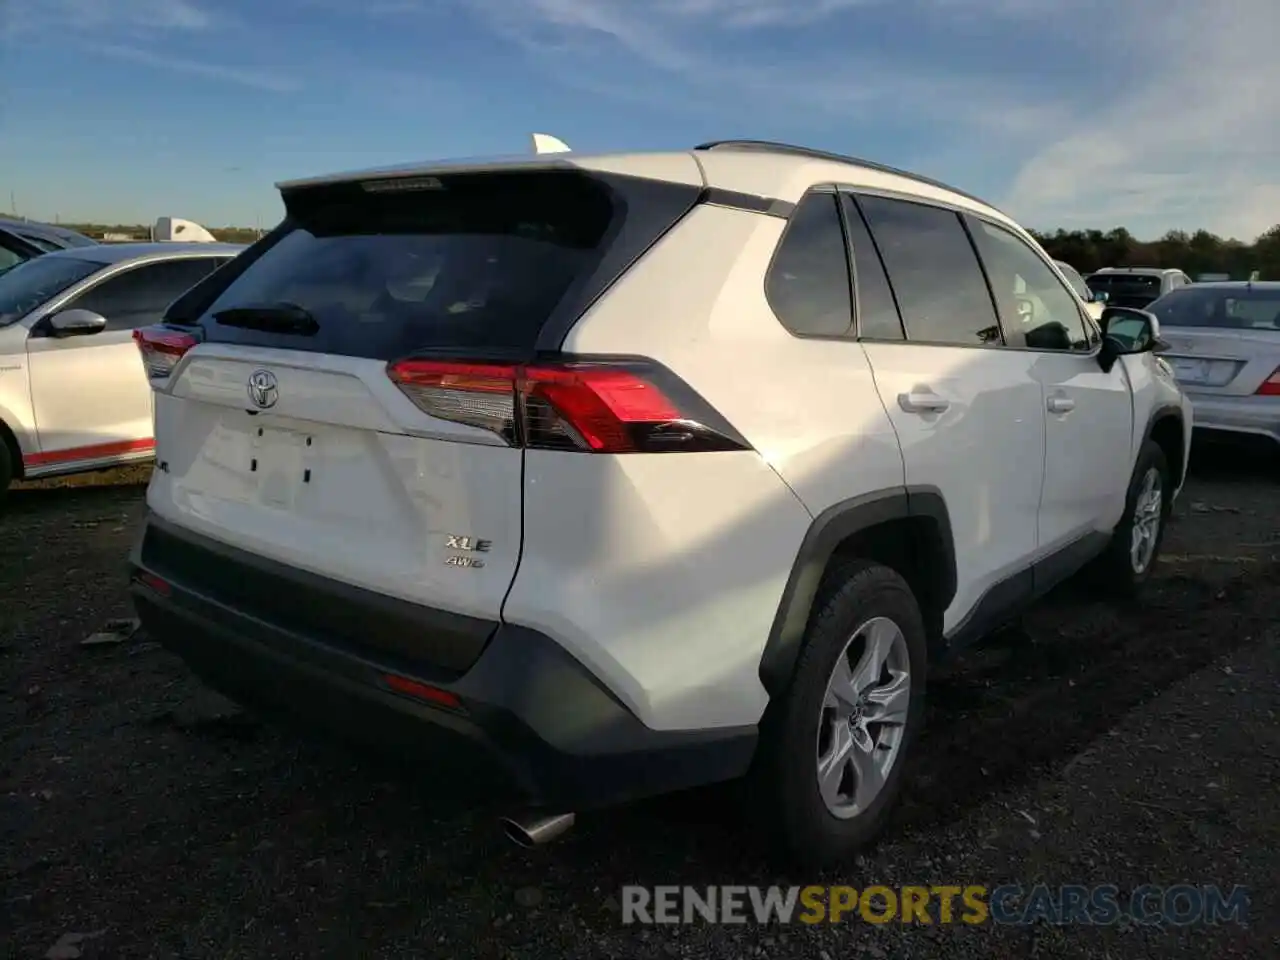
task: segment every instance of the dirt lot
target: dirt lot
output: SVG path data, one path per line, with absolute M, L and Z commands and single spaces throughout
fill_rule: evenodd
M 624 928 L 617 913 L 620 885 L 811 883 L 820 878 L 777 875 L 738 840 L 720 790 L 589 817 L 558 845 L 527 853 L 502 840 L 489 812 L 457 813 L 447 807 L 448 785 L 390 775 L 333 748 L 262 726 L 199 687 L 177 661 L 140 636 L 120 645 L 85 649 L 80 642 L 109 618 L 129 615 L 122 567 L 142 510 L 143 471 L 12 493 L 0 548 L 0 852 L 0 957 L 42 957 L 65 933 L 96 934 L 78 945 L 83 957 L 277 958 L 360 957 L 555 958 L 684 956 L 713 958 L 1260 957 L 1280 955 L 1280 899 L 1265 885 L 1280 876 L 1280 627 L 1280 472 L 1273 463 L 1197 450 L 1195 475 L 1179 504 L 1157 580 L 1142 608 L 1116 609 L 1066 590 L 935 679 L 931 720 L 909 798 L 889 838 L 829 882 L 853 884 L 1083 883 L 1251 885 L 1249 926 L 1145 928 L 824 926 Z

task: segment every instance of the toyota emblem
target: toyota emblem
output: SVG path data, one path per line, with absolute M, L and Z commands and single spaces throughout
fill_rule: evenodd
M 264 369 L 255 371 L 248 379 L 248 394 L 253 404 L 262 409 L 266 409 L 274 406 L 278 399 L 278 384 L 276 376 L 270 371 Z

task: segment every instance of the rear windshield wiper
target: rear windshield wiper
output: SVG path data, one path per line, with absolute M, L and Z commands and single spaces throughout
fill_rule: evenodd
M 314 335 L 319 329 L 319 324 L 311 313 L 304 308 L 290 303 L 273 303 L 232 307 L 213 313 L 213 319 L 223 325 L 274 332 Z

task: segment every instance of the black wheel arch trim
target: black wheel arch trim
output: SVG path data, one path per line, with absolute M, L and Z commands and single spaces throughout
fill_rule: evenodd
M 771 697 L 779 697 L 789 685 L 826 567 L 839 545 L 853 535 L 889 521 L 925 516 L 936 521 L 943 553 L 942 576 L 934 600 L 943 610 L 951 603 L 957 588 L 955 550 L 949 513 L 941 491 L 933 486 L 889 487 L 831 505 L 813 520 L 800 546 L 782 595 L 760 662 L 759 677 Z
M 5 477 L 5 465 L 0 461 L 0 496 L 6 490 L 9 484 L 16 480 L 22 480 L 25 476 L 25 464 L 20 444 L 15 433 L 4 420 L 0 418 L 0 455 L 8 459 L 8 478 Z
M 1172 403 L 1165 403 L 1154 408 L 1148 418 L 1146 429 L 1146 437 L 1150 438 L 1156 424 L 1160 421 L 1171 417 L 1178 420 L 1181 426 L 1185 427 L 1183 411 L 1180 405 Z
M 1183 410 L 1180 405 L 1172 403 L 1163 403 L 1154 408 L 1148 417 L 1142 442 L 1152 440 L 1157 425 L 1166 420 L 1176 420 L 1182 432 L 1183 448 L 1177 451 L 1178 462 L 1180 466 L 1177 476 L 1173 478 L 1176 487 L 1180 488 L 1185 480 L 1189 459 L 1186 451 L 1187 427 Z M 1175 464 L 1169 464 L 1172 469 Z

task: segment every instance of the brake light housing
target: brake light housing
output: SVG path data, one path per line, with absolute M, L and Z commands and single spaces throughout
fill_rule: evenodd
M 1280 366 L 1258 387 L 1255 395 L 1264 396 L 1280 396 Z
M 133 338 L 139 349 L 148 379 L 153 383 L 162 383 L 166 381 L 181 358 L 201 341 L 191 332 L 176 329 L 162 325 L 134 329 Z
M 432 417 L 486 429 L 516 447 L 604 454 L 750 450 L 746 440 L 698 394 L 667 369 L 649 359 L 591 357 L 521 364 L 498 362 L 411 358 L 388 364 L 388 376 L 418 408 Z

